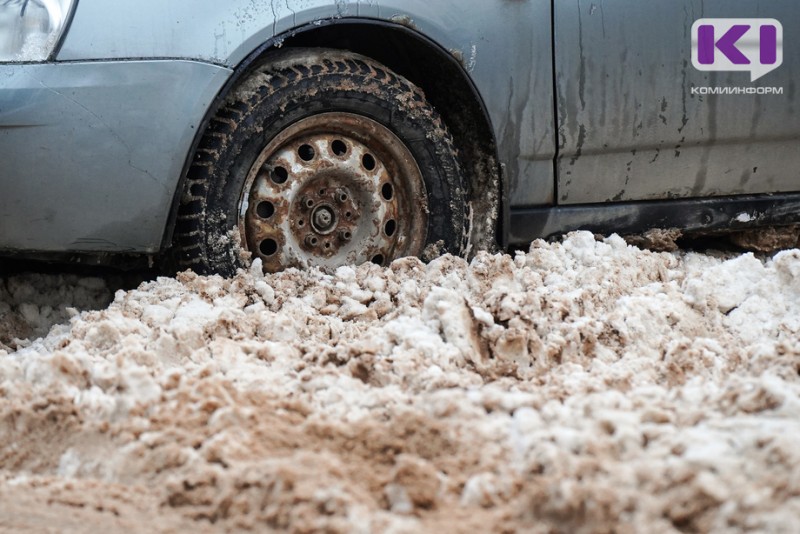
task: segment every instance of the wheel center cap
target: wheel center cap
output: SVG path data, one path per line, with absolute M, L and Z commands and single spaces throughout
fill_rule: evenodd
M 314 209 L 311 219 L 314 230 L 320 233 L 330 233 L 336 225 L 336 218 L 334 210 L 330 206 L 322 205 Z

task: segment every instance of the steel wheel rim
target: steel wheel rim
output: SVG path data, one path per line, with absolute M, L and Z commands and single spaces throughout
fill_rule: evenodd
M 420 254 L 426 240 L 427 222 L 427 196 L 421 171 L 408 147 L 389 129 L 370 118 L 350 113 L 335 112 L 316 115 L 300 120 L 285 129 L 267 144 L 256 159 L 247 176 L 240 201 L 238 226 L 242 242 L 255 258 L 260 258 L 266 272 L 276 272 L 289 267 L 313 267 L 332 268 L 347 264 L 359 264 L 369 261 L 383 265 L 395 258 Z

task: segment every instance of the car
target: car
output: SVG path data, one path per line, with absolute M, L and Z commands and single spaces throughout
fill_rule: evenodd
M 797 95 L 800 65 L 800 6 L 793 0 L 558 1 L 544 0 L 271 0 L 2 0 L 0 10 L 0 251 L 5 255 L 44 258 L 145 258 L 205 273 L 231 274 L 257 257 L 269 273 L 292 267 L 333 267 L 371 261 L 382 266 L 403 255 L 470 254 L 477 250 L 513 246 L 579 229 L 626 234 L 653 228 L 723 231 L 800 223 L 800 99 Z

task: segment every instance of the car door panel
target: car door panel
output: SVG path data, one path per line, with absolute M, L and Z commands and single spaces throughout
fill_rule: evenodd
M 800 71 L 800 40 L 791 38 L 791 31 L 800 26 L 800 6 L 791 0 L 760 2 L 753 0 L 682 0 L 678 2 L 643 2 L 635 0 L 556 1 L 554 5 L 558 136 L 557 185 L 559 204 L 719 196 L 799 191 L 800 185 L 795 169 L 800 165 L 800 119 L 795 100 L 795 80 Z M 751 84 L 748 72 L 701 72 L 693 67 L 691 57 L 691 28 L 699 18 L 776 18 L 787 30 L 783 65 Z M 692 87 L 744 87 L 779 88 L 784 94 L 692 94 Z

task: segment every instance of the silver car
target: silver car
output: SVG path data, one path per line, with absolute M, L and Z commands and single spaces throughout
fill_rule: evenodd
M 477 249 L 513 245 L 575 229 L 628 233 L 653 227 L 711 231 L 800 222 L 800 97 L 800 5 L 794 0 L 675 0 L 668 2 L 633 0 L 360 0 L 0 0 L 0 252 L 32 257 L 145 258 L 164 260 L 202 272 L 228 273 L 258 257 L 266 270 L 372 261 L 381 265 L 404 255 L 467 254 Z

